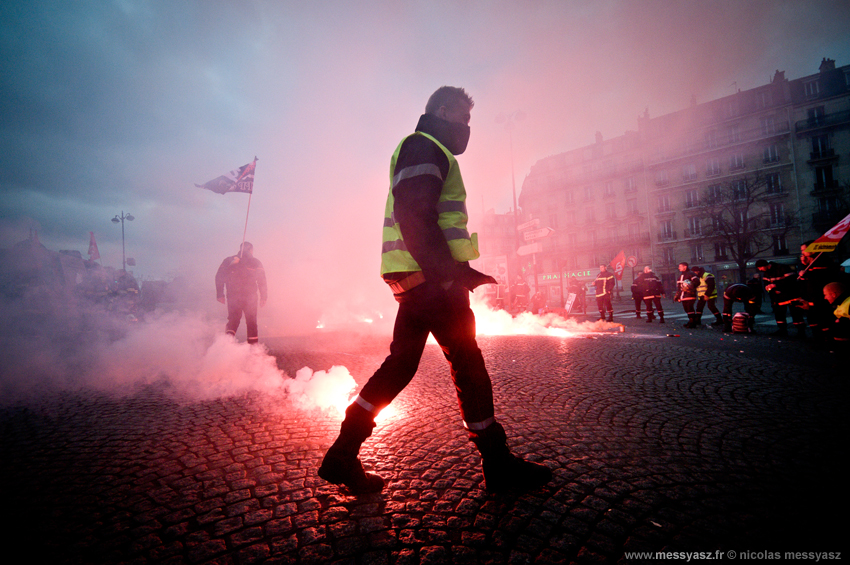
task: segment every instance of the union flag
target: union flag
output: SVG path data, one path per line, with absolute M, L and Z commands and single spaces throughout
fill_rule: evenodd
M 196 187 L 206 189 L 219 194 L 224 194 L 230 192 L 238 192 L 251 194 L 253 190 L 254 177 L 257 158 L 255 157 L 254 161 L 243 166 L 236 170 L 230 171 L 228 174 L 220 176 L 202 185 L 195 184 Z
M 617 256 L 611 261 L 610 266 L 613 267 L 617 280 L 622 280 L 626 260 L 625 255 L 622 249 Z
M 850 229 L 850 214 L 842 220 L 828 231 L 822 236 L 807 246 L 806 251 L 811 253 L 826 252 L 830 252 L 834 251 L 840 241 Z

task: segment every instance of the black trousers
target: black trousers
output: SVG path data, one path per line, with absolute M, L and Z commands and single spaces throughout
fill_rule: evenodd
M 698 299 L 696 307 L 696 313 L 702 314 L 707 303 L 710 312 L 716 315 L 721 314 L 716 306 L 716 298 L 710 298 L 706 299 L 703 297 Z
M 488 424 L 494 416 L 492 385 L 475 338 L 475 321 L 469 300 L 469 291 L 455 283 L 448 291 L 435 283 L 426 282 L 408 291 L 396 296 L 399 306 L 389 355 L 358 394 L 360 399 L 373 406 L 373 413 L 387 405 L 409 384 L 416 372 L 429 334 L 433 334 L 449 364 L 463 419 L 468 428 L 475 429 Z
M 225 331 L 231 335 L 235 335 L 240 323 L 243 313 L 245 317 L 247 333 L 247 343 L 258 343 L 258 324 L 257 320 L 258 304 L 258 298 L 256 294 L 247 296 L 239 295 L 227 295 L 227 302 L 228 317 Z
M 598 310 L 600 313 L 600 315 L 604 315 L 604 312 L 613 313 L 613 309 L 611 297 L 610 292 L 601 296 L 597 296 L 596 299 Z
M 660 315 L 663 315 L 663 308 L 660 296 L 650 296 L 648 297 L 644 297 L 644 301 L 646 306 L 647 313 L 652 314 L 653 312 L 653 303 Z

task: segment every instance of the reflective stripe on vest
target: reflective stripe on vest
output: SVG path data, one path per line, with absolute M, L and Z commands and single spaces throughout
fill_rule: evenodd
M 705 272 L 700 279 L 700 285 L 698 286 L 697 293 L 698 297 L 702 298 L 706 294 L 708 287 L 707 282 L 707 278 L 710 277 L 714 278 L 711 273 Z M 707 299 L 717 298 L 717 289 L 715 285 L 711 295 L 705 297 Z
M 390 177 L 391 183 L 385 209 L 383 232 L 381 274 L 397 272 L 406 272 L 421 271 L 421 268 L 409 252 L 404 242 L 399 225 L 393 213 L 394 207 L 393 188 L 403 180 L 422 175 L 434 175 L 442 181 L 442 189 L 437 205 L 438 223 L 449 246 L 453 258 L 460 263 L 478 258 L 477 241 L 477 234 L 469 234 L 467 227 L 468 216 L 465 203 L 466 195 L 458 164 L 453 154 L 433 137 L 422 132 L 416 132 L 411 135 L 421 135 L 431 140 L 444 152 L 449 162 L 449 170 L 445 181 L 441 177 L 439 168 L 433 164 L 425 164 L 407 167 L 400 171 L 395 171 L 397 160 L 402 146 L 409 136 L 399 144 L 391 160 Z

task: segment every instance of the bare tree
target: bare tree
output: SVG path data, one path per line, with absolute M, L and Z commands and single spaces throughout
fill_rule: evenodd
M 795 224 L 794 215 L 784 209 L 784 192 L 773 174 L 766 174 L 759 169 L 750 174 L 707 187 L 703 199 L 704 208 L 708 214 L 710 222 L 703 231 L 709 240 L 723 247 L 732 261 L 737 264 L 740 282 L 746 282 L 746 268 L 747 262 L 775 246 L 776 241 L 782 241 Z

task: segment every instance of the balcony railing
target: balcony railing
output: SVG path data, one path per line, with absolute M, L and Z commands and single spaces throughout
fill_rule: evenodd
M 797 121 L 795 124 L 795 129 L 798 133 L 802 131 L 824 127 L 832 126 L 848 122 L 850 122 L 850 111 L 846 111 L 834 112 Z
M 830 159 L 835 157 L 835 152 L 833 148 L 830 148 L 817 151 L 810 152 L 810 157 L 809 161 L 814 161 L 821 160 Z
M 658 236 L 658 240 L 661 241 L 668 241 L 677 239 L 677 235 L 676 231 L 671 231 L 673 232 L 659 232 Z
M 829 191 L 834 191 L 839 188 L 839 184 L 837 180 L 832 180 L 821 183 L 815 183 L 813 186 L 812 194 Z

